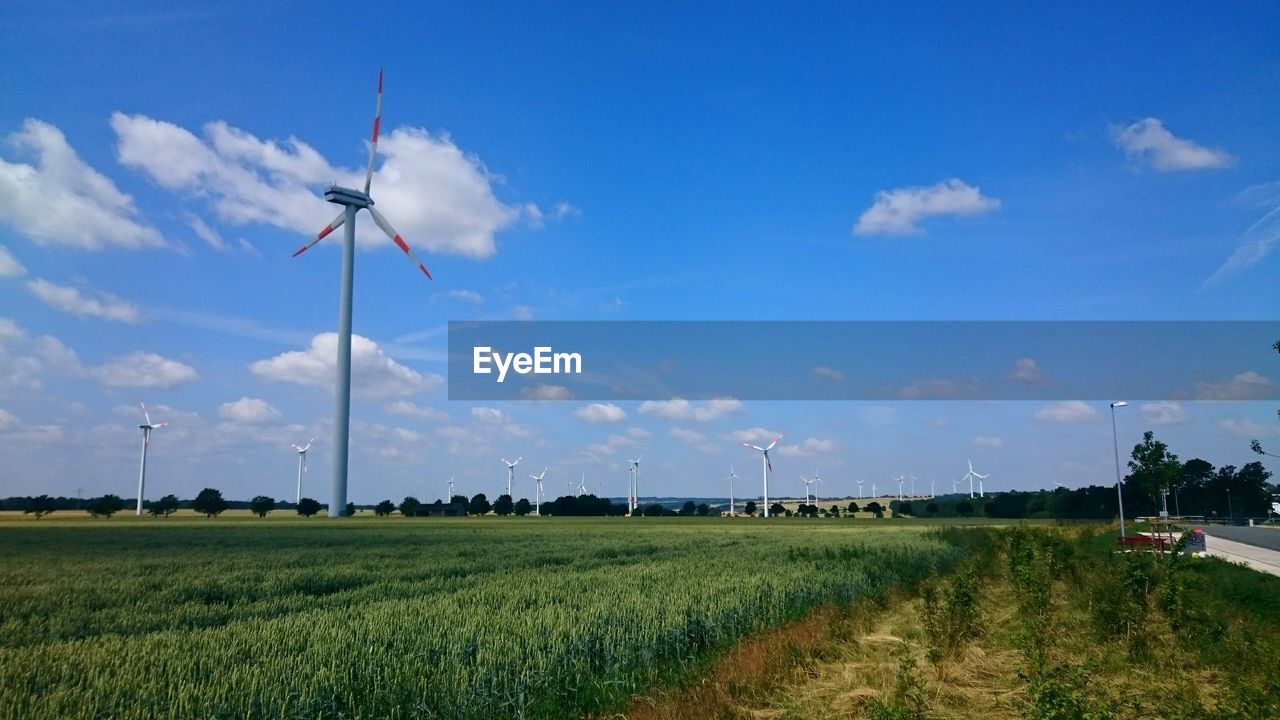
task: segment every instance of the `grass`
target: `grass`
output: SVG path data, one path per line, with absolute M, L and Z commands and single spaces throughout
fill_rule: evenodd
M 613 712 L 628 705 L 635 694 L 693 679 L 743 638 L 800 621 L 818 608 L 839 608 L 908 587 L 953 565 L 965 553 L 954 540 L 919 523 L 834 521 L 720 521 L 713 519 L 355 519 L 341 523 L 291 518 L 260 520 L 250 517 L 87 520 L 63 512 L 44 519 L 0 524 L 0 717 L 48 718 L 410 718 L 560 718 Z

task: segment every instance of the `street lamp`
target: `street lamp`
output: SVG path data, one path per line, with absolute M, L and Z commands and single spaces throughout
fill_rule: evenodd
M 1126 538 L 1124 519 L 1123 500 L 1121 488 L 1121 482 L 1120 467 L 1118 451 L 1118 435 L 1116 430 L 1115 409 L 1121 407 L 1125 407 L 1129 404 L 1125 401 L 1117 401 L 1110 404 L 1111 412 L 1113 423 L 1113 442 L 1115 458 L 1116 474 L 1116 484 L 1120 523 L 1120 530 L 1122 539 Z

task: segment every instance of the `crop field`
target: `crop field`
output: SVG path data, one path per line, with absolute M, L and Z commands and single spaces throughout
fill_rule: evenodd
M 0 718 L 562 718 L 616 711 L 637 691 L 681 679 L 742 637 L 802 616 L 820 605 L 868 598 L 949 568 L 965 553 L 943 530 L 884 523 L 775 522 L 658 519 L 388 520 L 233 522 L 173 519 L 169 521 L 4 523 L 0 536 Z

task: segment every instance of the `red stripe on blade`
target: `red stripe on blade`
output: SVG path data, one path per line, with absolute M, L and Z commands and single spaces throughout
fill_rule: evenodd
M 372 140 L 375 144 L 377 142 L 379 134 L 380 120 L 380 116 L 375 118 L 375 122 L 373 128 Z
M 407 254 L 411 252 L 409 248 L 399 235 L 394 235 L 393 241 Z
M 433 280 L 432 276 L 424 265 L 419 264 L 420 269 L 421 269 L 429 280 Z

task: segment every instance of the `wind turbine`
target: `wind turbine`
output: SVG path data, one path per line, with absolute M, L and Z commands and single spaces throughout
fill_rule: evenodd
M 297 478 L 297 488 L 295 504 L 300 502 L 303 476 L 307 469 L 306 454 L 314 442 L 316 438 L 311 438 L 306 445 L 301 447 L 295 443 L 291 445 L 298 454 L 299 458 Z
M 910 497 L 914 498 L 916 497 L 915 488 L 914 484 L 917 478 L 917 477 L 912 474 L 909 475 L 911 482 L 910 486 L 911 490 Z
M 871 497 L 873 499 L 878 497 L 877 492 L 877 487 L 875 483 L 873 482 L 872 486 Z
M 763 495 L 764 513 L 764 517 L 769 518 L 768 481 L 769 474 L 771 471 L 771 464 L 769 460 L 769 451 L 774 448 L 783 436 L 783 434 L 778 434 L 767 447 L 762 448 L 751 443 L 743 442 L 742 444 L 747 447 L 762 453 Z
M 734 485 L 734 480 L 738 478 L 735 473 L 732 464 L 730 472 L 728 477 L 730 494 L 729 492 L 730 506 L 729 513 L 732 518 L 735 514 Z
M 447 495 L 449 503 L 452 503 L 454 494 L 454 480 L 455 476 L 451 476 L 447 484 L 448 495 Z
M 548 469 L 544 467 L 542 473 L 536 476 L 531 474 L 530 473 L 529 478 L 535 481 L 536 485 L 535 508 L 535 515 L 540 515 L 540 502 L 543 490 L 542 489 L 543 479 Z
M 904 479 L 904 475 L 899 475 L 896 480 L 898 487 L 898 500 L 901 501 L 903 500 L 902 490 Z
M 582 473 L 581 481 L 578 487 L 578 496 L 580 497 L 588 494 L 588 491 L 585 485 L 585 473 L 586 472 Z
M 825 484 L 823 480 L 821 479 L 819 471 L 816 471 L 813 480 L 813 495 L 812 499 L 811 504 L 816 504 L 817 499 L 816 490 L 816 484 Z
M 375 223 L 417 266 L 430 281 L 430 273 L 406 243 L 377 209 L 369 193 L 376 154 L 382 103 L 382 73 L 380 69 L 374 120 L 363 191 L 331 185 L 325 189 L 324 197 L 329 202 L 344 206 L 343 211 L 317 234 L 316 238 L 295 252 L 294 258 L 303 253 L 339 227 L 345 226 L 339 302 L 339 319 L 336 371 L 336 396 L 333 450 L 333 471 L 328 517 L 340 517 L 346 515 L 348 468 L 348 451 L 350 416 L 353 272 L 355 249 L 355 218 L 359 210 L 366 209 Z
M 863 485 L 865 481 L 861 479 L 857 481 L 858 489 L 858 499 L 861 500 L 863 499 Z
M 151 431 L 166 426 L 168 422 L 152 423 L 144 403 L 139 402 L 146 422 L 137 426 L 142 430 L 143 439 L 137 497 L 136 516 L 142 516 L 143 510 L 147 453 Z
M 961 478 L 962 481 L 967 479 L 969 482 L 970 491 L 969 489 L 971 500 L 974 496 L 973 489 L 973 479 L 976 478 L 979 480 L 979 497 L 985 497 L 981 481 L 990 476 L 976 473 L 973 467 L 970 459 L 968 462 L 969 468 L 967 474 Z
M 501 458 L 501 461 L 506 465 L 508 470 L 507 495 L 511 496 L 512 492 L 514 473 L 514 468 L 522 461 L 522 456 L 519 456 L 515 462 L 508 462 L 505 458 Z
M 629 479 L 629 497 L 628 502 L 629 510 L 633 515 L 638 506 L 638 483 L 640 472 L 640 463 L 644 456 L 642 455 L 629 461 L 630 466 Z
M 809 502 L 810 493 L 810 489 L 812 482 L 811 480 L 804 476 L 801 476 L 801 479 L 805 486 L 805 504 L 807 505 Z

